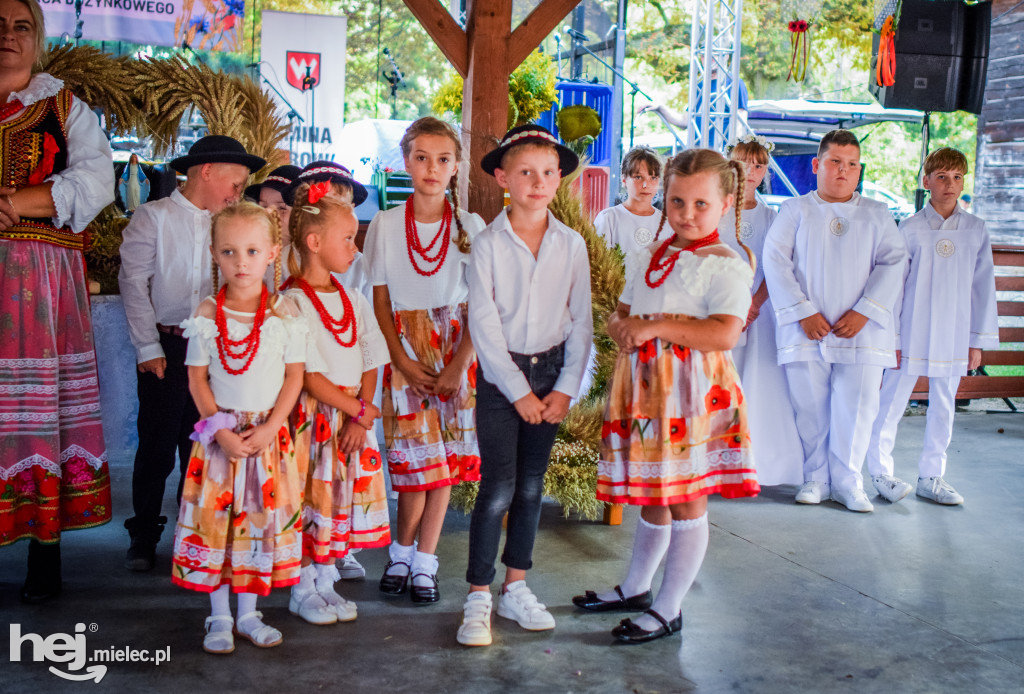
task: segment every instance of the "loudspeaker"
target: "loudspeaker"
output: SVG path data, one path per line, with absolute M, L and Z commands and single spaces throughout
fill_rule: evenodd
M 992 1 L 986 1 L 964 6 L 964 14 L 965 23 L 963 49 L 962 56 L 974 58 L 987 58 L 989 54 L 990 33 L 992 21 Z
M 960 74 L 960 87 L 956 105 L 956 109 L 980 115 L 984 102 L 984 95 L 987 77 L 988 57 L 970 57 L 964 56 Z
M 925 111 L 947 112 L 959 109 L 958 100 L 961 88 L 961 72 L 962 58 L 958 56 L 907 54 L 896 53 L 896 83 L 890 87 L 880 87 L 875 80 L 877 57 L 877 50 L 871 64 L 869 88 L 871 92 L 883 107 L 913 109 Z
M 959 0 L 903 0 L 900 11 L 899 21 L 894 39 L 896 54 L 914 54 L 958 56 L 963 54 L 965 11 L 965 4 Z

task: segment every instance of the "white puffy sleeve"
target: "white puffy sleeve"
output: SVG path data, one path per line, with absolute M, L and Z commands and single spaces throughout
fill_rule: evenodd
M 67 168 L 46 178 L 53 183 L 51 193 L 56 211 L 53 223 L 60 228 L 66 224 L 76 233 L 82 232 L 98 213 L 114 200 L 114 173 L 110 146 L 96 116 L 84 102 L 73 96 L 70 110 L 65 124 L 68 152 Z
M 184 330 L 183 336 L 188 340 L 185 362 L 186 366 L 210 366 L 213 354 L 217 352 L 216 341 L 217 328 L 215 322 L 209 318 L 198 315 L 184 320 L 180 325 Z
M 708 316 L 722 314 L 734 316 L 745 322 L 751 305 L 751 288 L 753 280 L 753 274 L 748 264 L 740 259 L 715 256 L 710 256 L 704 260 L 702 270 L 710 273 L 708 289 L 705 295 L 706 308 Z

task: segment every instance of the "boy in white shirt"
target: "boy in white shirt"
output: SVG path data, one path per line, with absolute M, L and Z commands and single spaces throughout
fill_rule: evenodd
M 155 549 L 167 519 L 161 513 L 166 480 L 174 467 L 175 451 L 179 458 L 181 473 L 177 494 L 179 500 L 192 445 L 189 437 L 200 416 L 189 393 L 185 356 L 187 343 L 179 324 L 194 313 L 199 303 L 212 293 L 210 224 L 212 215 L 240 199 L 250 173 L 263 167 L 265 160 L 247 153 L 243 145 L 231 137 L 212 135 L 199 139 L 185 155 L 169 162 L 173 169 L 188 176 L 184 185 L 167 197 L 138 206 L 123 234 L 119 280 L 131 338 L 137 353 L 139 412 L 138 417 L 139 442 L 134 464 L 132 491 L 134 516 L 124 521 L 132 540 L 124 565 L 131 571 L 150 571 L 155 561 Z
M 893 476 L 894 464 L 892 453 L 897 428 L 919 376 L 929 377 L 929 394 L 924 446 L 918 462 L 917 495 L 944 505 L 963 504 L 963 497 L 945 481 L 946 450 L 951 439 L 956 393 L 962 375 L 981 365 L 982 349 L 999 348 L 998 321 L 991 242 L 983 220 L 967 212 L 958 203 L 967 170 L 966 156 L 954 149 L 945 147 L 932 152 L 925 160 L 923 187 L 931 192 L 930 202 L 915 215 L 903 221 L 899 227 L 909 252 L 902 303 L 898 308 L 897 367 L 886 369 L 882 383 L 880 411 L 875 421 L 867 457 L 869 472 L 877 492 L 893 504 L 911 492 L 911 485 Z
M 633 147 L 623 158 L 620 171 L 628 194 L 625 203 L 601 210 L 594 219 L 596 233 L 604 239 L 609 247 L 618 246 L 626 255 L 644 248 L 654 240 L 659 221 L 658 210 L 651 204 L 659 188 L 663 165 L 662 161 L 654 150 L 645 146 Z
M 763 257 L 765 277 L 776 317 L 779 363 L 784 365 L 804 454 L 803 483 L 795 498 L 798 503 L 817 504 L 828 497 L 853 511 L 868 512 L 874 509 L 863 489 L 862 468 L 873 423 L 878 411 L 878 395 L 883 369 L 895 365 L 893 308 L 900 292 L 906 250 L 886 205 L 856 194 L 861 171 L 859 140 L 847 130 L 833 130 L 823 137 L 811 166 L 817 177 L 817 190 L 784 203 L 767 236 Z
M 466 646 L 485 646 L 491 643 L 491 592 L 503 518 L 508 512 L 507 537 L 502 559 L 507 569 L 497 613 L 532 631 L 554 629 L 554 619 L 525 584 L 526 571 L 532 567 L 532 552 L 539 521 L 544 476 L 557 430 L 581 384 L 593 335 L 589 263 L 585 243 L 578 233 L 559 222 L 547 209 L 557 190 L 561 177 L 575 170 L 579 159 L 541 126 L 527 125 L 510 129 L 497 148 L 484 157 L 480 166 L 509 191 L 511 202 L 474 240 L 469 267 L 469 324 L 479 362 L 476 401 L 476 425 L 481 458 L 481 483 L 471 519 L 468 576 L 470 588 L 456 640 Z

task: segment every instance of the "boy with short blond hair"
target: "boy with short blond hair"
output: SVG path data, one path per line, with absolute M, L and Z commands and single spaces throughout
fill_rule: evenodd
M 899 227 L 909 251 L 902 302 L 897 308 L 897 366 L 884 371 L 881 393 L 881 405 L 873 428 L 868 454 L 868 469 L 878 493 L 893 504 L 908 495 L 912 486 L 894 476 L 893 448 L 897 428 L 919 376 L 929 378 L 929 393 L 924 446 L 918 462 L 917 495 L 944 505 L 963 504 L 963 497 L 945 481 L 946 451 L 952 435 L 955 397 L 961 377 L 982 364 L 982 349 L 998 348 L 998 321 L 991 242 L 983 220 L 962 209 L 958 204 L 968 167 L 966 157 L 954 148 L 944 147 L 934 151 L 925 159 L 923 187 L 931 192 L 930 200 L 921 211 L 901 223 Z
M 467 578 L 470 588 L 456 640 L 466 646 L 483 646 L 491 644 L 491 593 L 503 517 L 508 513 L 506 544 L 501 559 L 507 568 L 497 613 L 532 631 L 553 630 L 555 620 L 525 584 L 526 571 L 532 567 L 532 552 L 538 526 L 545 473 L 556 432 L 581 384 L 593 336 L 589 262 L 583 237 L 555 218 L 547 208 L 554 197 L 561 178 L 576 169 L 578 158 L 543 127 L 529 125 L 512 128 L 480 164 L 510 194 L 510 204 L 474 239 L 469 268 L 469 327 L 479 362 L 476 381 L 476 426 L 481 458 L 481 483 L 471 519 Z
M 778 357 L 785 370 L 804 454 L 803 483 L 795 498 L 798 503 L 815 504 L 829 498 L 858 513 L 874 510 L 863 489 L 862 470 L 872 424 L 878 412 L 878 391 L 884 368 L 896 365 L 893 310 L 899 295 L 907 251 L 885 204 L 862 197 L 856 192 L 861 172 L 859 140 L 847 130 L 834 130 L 824 135 L 812 164 L 818 190 L 785 202 L 767 234 L 763 255 L 765 277 L 776 317 Z

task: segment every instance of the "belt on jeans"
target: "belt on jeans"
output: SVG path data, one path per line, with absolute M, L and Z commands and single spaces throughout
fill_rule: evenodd
M 163 333 L 177 336 L 182 337 L 184 333 L 184 329 L 179 326 L 159 324 L 159 322 L 156 327 L 159 332 Z

